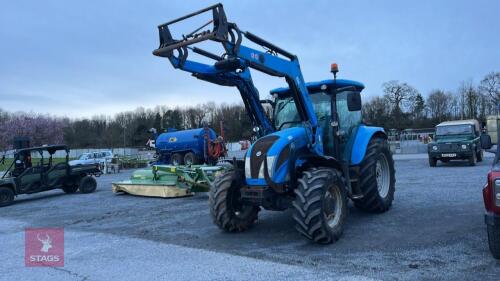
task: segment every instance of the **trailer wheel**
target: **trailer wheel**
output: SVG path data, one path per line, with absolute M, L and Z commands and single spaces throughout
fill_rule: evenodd
M 80 191 L 80 192 L 85 194 L 87 193 L 91 193 L 95 191 L 97 187 L 97 183 L 94 177 L 90 176 L 86 175 L 88 176 L 85 176 L 81 179 L 78 187 Z
M 198 159 L 194 153 L 190 152 L 189 152 L 184 155 L 184 164 L 187 165 L 193 165 L 198 164 Z
M 10 205 L 11 205 L 14 200 L 14 191 L 9 187 L 3 186 L 1 187 L 0 188 L 0 207 L 4 207 Z
M 489 248 L 492 254 L 495 259 L 500 259 L 500 228 L 499 226 L 487 225 L 487 229 L 488 237 Z
M 293 218 L 296 224 L 295 227 L 303 236 L 320 244 L 327 244 L 332 243 L 338 240 L 342 234 L 347 213 L 347 198 L 345 190 L 345 183 L 340 173 L 336 170 L 328 168 L 313 168 L 304 172 L 302 177 L 298 181 L 298 186 L 295 190 L 296 199 L 293 203 L 294 211 Z
M 214 223 L 221 229 L 228 232 L 241 232 L 246 230 L 252 226 L 257 219 L 260 208 L 255 206 L 243 205 L 240 200 L 240 193 L 241 181 L 238 173 L 234 171 L 227 171 L 220 174 L 216 177 L 209 193 L 209 200 L 210 212 Z
M 358 199 L 352 199 L 356 207 L 365 211 L 380 213 L 389 210 L 393 202 L 395 189 L 395 173 L 394 162 L 386 139 L 381 137 L 374 137 L 369 142 L 365 157 L 360 168 L 360 187 L 363 196 Z M 436 161 L 433 157 L 428 159 L 431 166 Z
M 182 154 L 178 153 L 173 153 L 175 154 L 172 154 L 170 162 L 171 162 L 171 164 L 176 166 L 184 164 L 183 163 L 183 158 Z

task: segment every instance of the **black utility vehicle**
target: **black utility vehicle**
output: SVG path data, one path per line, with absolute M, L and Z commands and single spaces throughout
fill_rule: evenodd
M 45 146 L 20 149 L 15 152 L 14 158 L 12 163 L 7 170 L 0 175 L 0 207 L 10 205 L 13 201 L 15 196 L 22 194 L 28 194 L 41 192 L 59 188 L 68 193 L 73 193 L 78 190 L 82 193 L 91 193 L 95 191 L 97 186 L 96 179 L 92 176 L 100 176 L 101 172 L 97 164 L 71 166 L 68 164 L 69 156 L 69 150 L 67 146 L 63 145 Z M 53 156 L 57 151 L 65 151 L 65 161 L 57 164 L 53 163 Z M 37 152 L 41 157 L 39 162 L 33 166 L 31 155 Z

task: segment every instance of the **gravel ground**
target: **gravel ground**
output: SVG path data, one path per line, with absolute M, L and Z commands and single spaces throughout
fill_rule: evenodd
M 427 159 L 421 155 L 396 157 L 397 190 L 393 207 L 389 212 L 377 215 L 360 212 L 352 206 L 343 236 L 337 243 L 327 246 L 315 245 L 302 238 L 295 232 L 290 211 L 278 212 L 262 211 L 257 225 L 245 233 L 229 234 L 219 231 L 210 221 L 206 194 L 198 194 L 192 198 L 172 199 L 147 198 L 124 195 L 114 195 L 111 191 L 111 182 L 128 178 L 130 171 L 115 175 L 106 175 L 98 179 L 99 187 L 97 193 L 67 195 L 59 191 L 55 191 L 19 197 L 13 206 L 0 209 L 0 260 L 0 280 L 9 280 L 194 280 L 500 280 L 500 262 L 494 260 L 488 252 L 481 190 L 492 159 L 488 158 L 473 168 L 459 162 L 442 164 L 435 168 L 428 167 Z M 24 266 L 24 231 L 25 227 L 65 227 L 65 266 L 60 268 L 28 268 Z

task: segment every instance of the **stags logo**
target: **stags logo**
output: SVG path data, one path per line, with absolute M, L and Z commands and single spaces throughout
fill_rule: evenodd
M 38 232 L 37 237 L 37 238 L 42 244 L 42 248 L 39 250 L 42 252 L 47 253 L 52 246 L 52 241 L 49 235 L 47 234 L 45 234 L 46 239 L 41 239 L 39 235 L 40 235 Z
M 60 267 L 64 266 L 64 230 L 61 228 L 45 228 L 41 229 L 25 229 L 25 265 L 31 267 L 39 266 Z

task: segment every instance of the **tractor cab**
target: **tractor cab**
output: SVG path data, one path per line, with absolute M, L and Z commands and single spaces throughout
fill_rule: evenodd
M 323 129 L 323 148 L 326 155 L 335 156 L 332 129 L 333 113 L 336 114 L 338 121 L 338 136 L 340 136 L 340 143 L 341 149 L 355 133 L 357 126 L 362 122 L 360 93 L 364 88 L 363 84 L 356 81 L 339 79 L 337 80 L 325 80 L 317 82 L 306 83 L 307 88 L 318 120 L 318 125 Z M 277 88 L 270 92 L 274 99 L 273 118 L 274 125 L 278 131 L 284 129 L 293 127 L 302 126 L 302 122 L 298 113 L 297 108 L 291 95 L 289 88 Z

